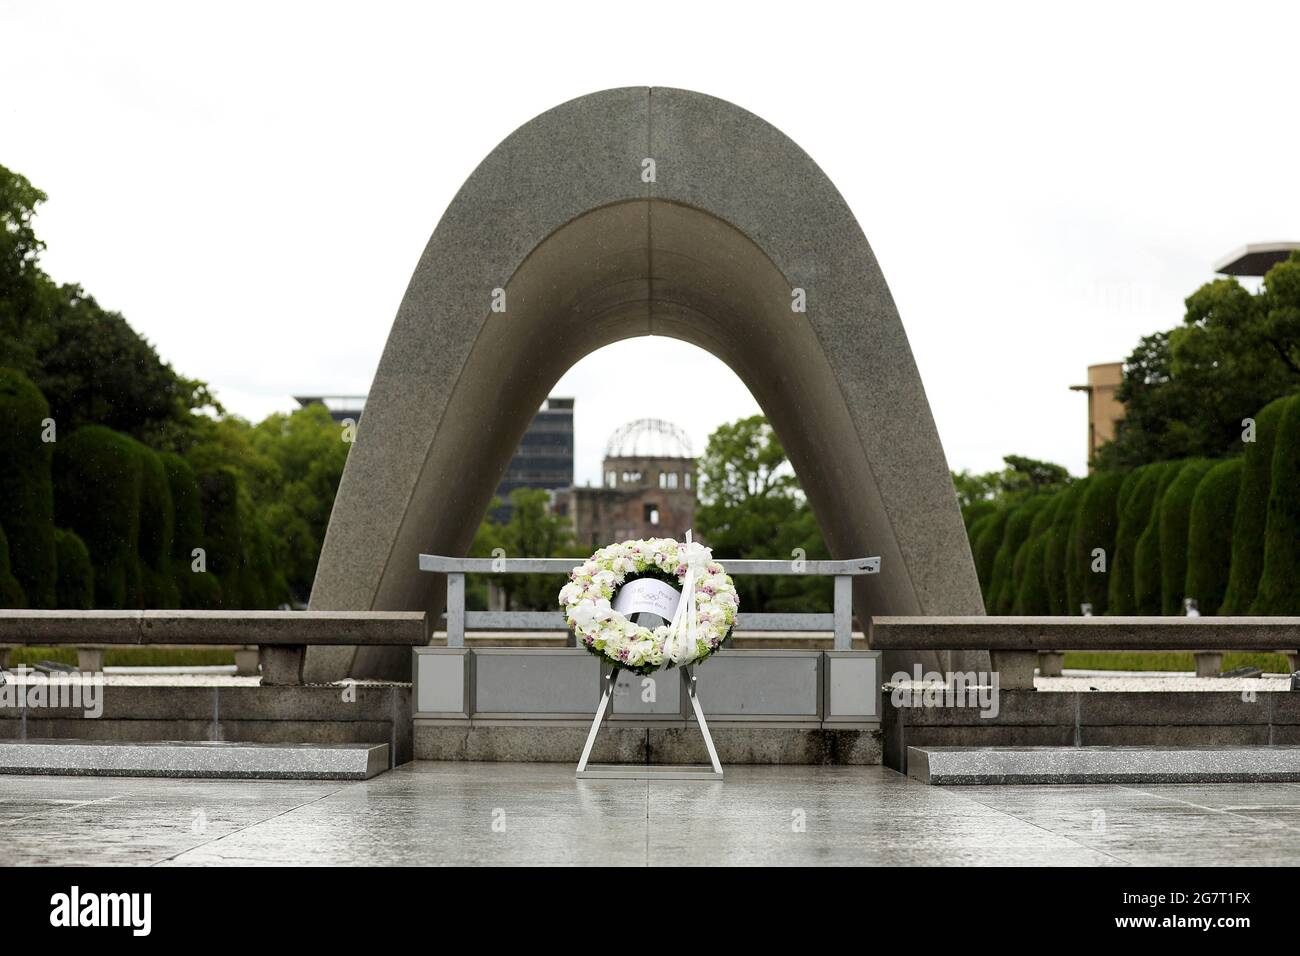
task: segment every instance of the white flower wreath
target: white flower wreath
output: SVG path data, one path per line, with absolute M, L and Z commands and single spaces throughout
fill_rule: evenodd
M 558 598 L 568 624 L 583 647 L 617 667 L 642 674 L 701 661 L 716 651 L 730 636 L 738 606 L 738 596 L 732 580 L 706 547 L 692 540 L 688 531 L 685 545 L 668 538 L 625 541 L 602 548 L 570 573 L 570 582 L 561 589 Z M 682 593 L 672 621 L 653 630 L 629 620 L 610 605 L 615 593 L 629 578 L 656 577 L 681 587 Z

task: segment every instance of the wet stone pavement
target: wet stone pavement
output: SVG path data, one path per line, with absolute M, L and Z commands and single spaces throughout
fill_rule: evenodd
M 539 764 L 412 763 L 362 783 L 0 776 L 0 852 L 6 865 L 435 865 L 524 864 L 657 865 L 872 864 L 905 865 L 1282 865 L 1300 862 L 1300 784 L 928 787 L 880 767 L 728 767 L 726 782 L 575 780 L 571 766 Z

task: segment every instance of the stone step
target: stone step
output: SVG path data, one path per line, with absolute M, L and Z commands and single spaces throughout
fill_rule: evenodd
M 357 743 L 336 744 L 256 743 L 186 741 L 135 742 L 131 741 L 88 741 L 65 739 L 31 739 L 20 741 L 0 741 L 0 774 L 40 774 L 53 775 L 252 779 L 318 779 L 365 780 L 390 768 L 390 745 Z
M 932 785 L 1063 784 L 1285 782 L 1300 781 L 1300 746 L 1215 746 L 1193 747 L 1112 746 L 1056 747 L 937 747 L 915 746 L 907 750 L 907 773 L 910 778 Z

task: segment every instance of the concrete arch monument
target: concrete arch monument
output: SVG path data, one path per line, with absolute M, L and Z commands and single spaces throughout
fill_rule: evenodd
M 517 129 L 479 165 L 453 200 L 423 252 L 392 327 L 334 506 L 310 601 L 313 610 L 441 610 L 445 591 L 416 565 L 420 551 L 463 555 L 527 424 L 560 375 L 587 353 L 617 340 L 647 334 L 674 336 L 704 348 L 731 367 L 749 388 L 785 444 L 834 557 L 882 556 L 882 574 L 857 578 L 857 614 L 982 614 L 979 587 L 944 455 L 900 317 L 862 230 L 836 188 L 804 152 L 773 126 L 728 102 L 685 90 L 637 87 L 603 91 L 564 103 Z M 308 679 L 406 675 L 408 650 L 312 648 L 307 665 Z

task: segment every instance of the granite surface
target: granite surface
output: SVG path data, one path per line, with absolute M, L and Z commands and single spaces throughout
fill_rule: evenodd
M 62 739 L 0 741 L 0 774 L 82 776 L 260 779 L 313 779 L 364 780 L 383 772 L 390 765 L 388 744 L 353 744 L 240 743 L 217 741 L 85 741 Z
M 7 864 L 228 865 L 563 865 L 723 864 L 728 865 L 1287 865 L 1300 860 L 1300 784 L 1213 785 L 929 787 L 882 767 L 727 767 L 725 782 L 575 780 L 572 765 L 416 762 L 360 783 L 0 776 L 0 830 L 23 835 L 5 844 Z
M 909 747 L 907 767 L 909 778 L 934 785 L 1167 783 L 1300 782 L 1300 746 L 1199 746 L 1161 747 L 1113 746 L 1048 747 Z

